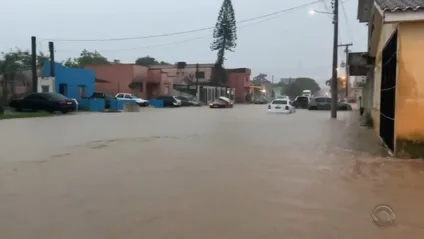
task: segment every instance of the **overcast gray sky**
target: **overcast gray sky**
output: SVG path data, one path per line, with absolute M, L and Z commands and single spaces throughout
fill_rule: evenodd
M 0 40 L 0 50 L 7 51 L 12 48 L 29 49 L 31 35 L 38 36 L 37 47 L 47 53 L 48 39 L 100 39 L 134 37 L 170 33 L 214 26 L 222 0 L 91 0 L 0 0 L 2 29 Z M 324 0 L 312 6 L 279 15 L 239 24 L 237 47 L 234 52 L 227 55 L 226 67 L 247 67 L 252 69 L 254 75 L 261 73 L 275 76 L 276 80 L 282 77 L 308 76 L 316 79 L 321 83 L 331 77 L 332 47 L 332 16 L 323 14 L 310 15 L 309 10 L 313 9 L 327 11 L 325 5 L 330 8 L 330 0 Z M 133 62 L 138 57 L 148 55 L 167 62 L 185 61 L 189 63 L 214 63 L 217 54 L 208 50 L 212 39 L 212 29 L 197 32 L 166 37 L 123 41 L 77 42 L 67 42 L 55 41 L 56 59 L 61 60 L 78 55 L 82 49 L 97 50 L 110 60 L 119 59 L 123 62 Z M 237 21 L 243 20 L 312 2 L 314 0 L 233 0 Z M 347 17 L 340 7 L 340 40 L 344 42 L 354 42 L 353 51 L 366 50 L 367 28 L 356 21 L 357 0 L 346 0 L 343 4 Z M 339 60 L 344 59 L 343 50 L 339 49 Z

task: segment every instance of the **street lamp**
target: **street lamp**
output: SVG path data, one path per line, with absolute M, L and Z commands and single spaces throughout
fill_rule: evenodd
M 333 15 L 334 13 L 322 11 L 320 11 L 312 9 L 312 10 L 309 11 L 310 16 L 311 15 L 320 14 L 324 14 Z

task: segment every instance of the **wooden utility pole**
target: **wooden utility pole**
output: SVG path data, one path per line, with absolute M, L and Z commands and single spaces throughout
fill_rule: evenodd
M 32 78 L 32 90 L 33 92 L 37 92 L 38 90 L 38 85 L 37 66 L 37 55 L 36 42 L 36 38 L 37 37 L 33 36 L 31 38 L 31 60 Z
M 49 45 L 50 61 L 50 75 L 51 77 L 55 77 L 55 65 L 54 48 L 54 44 L 53 42 L 49 42 L 48 45 Z
M 338 32 L 339 4 L 339 0 L 333 0 L 332 4 L 333 6 L 333 22 L 334 26 L 333 35 L 333 54 L 332 71 L 331 92 L 332 99 L 331 104 L 331 118 L 337 119 L 338 95 L 338 81 L 337 77 L 338 55 Z
M 345 47 L 344 53 L 345 51 L 346 55 L 346 61 L 345 65 L 346 73 L 346 79 L 345 92 L 345 96 L 348 97 L 349 93 L 349 77 L 350 73 L 349 70 L 348 57 L 349 51 L 349 47 L 353 45 L 353 43 L 348 43 L 350 44 L 341 44 L 337 46 L 341 47 Z
M 197 62 L 196 66 L 196 70 L 195 74 L 196 80 L 196 90 L 195 97 L 196 95 L 196 100 L 199 101 L 198 94 L 199 96 L 198 92 L 199 94 L 199 80 L 198 82 L 199 76 L 199 65 Z

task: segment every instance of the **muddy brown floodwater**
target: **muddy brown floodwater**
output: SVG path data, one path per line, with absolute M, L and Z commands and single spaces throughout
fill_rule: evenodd
M 354 113 L 339 113 L 339 120 L 329 120 L 329 112 L 311 112 L 298 110 L 294 115 L 282 115 L 266 114 L 266 106 L 240 106 L 233 109 L 211 110 L 207 108 L 156 109 L 144 109 L 139 113 L 103 114 L 81 114 L 61 117 L 7 120 L 0 121 L 0 160 L 0 238 L 27 239 L 141 239 L 216 239 L 333 238 L 394 238 L 422 239 L 424 235 L 424 167 L 421 161 L 394 160 L 385 155 L 372 131 L 358 127 Z M 395 224 L 379 228 L 372 220 L 371 211 L 378 204 L 390 204 L 396 215 Z

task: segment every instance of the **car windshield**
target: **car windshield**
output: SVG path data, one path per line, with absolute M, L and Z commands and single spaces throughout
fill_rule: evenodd
M 218 97 L 217 100 L 220 100 L 226 103 L 229 103 L 230 101 L 231 100 L 225 97 Z
M 68 98 L 61 94 L 55 93 L 48 93 L 48 97 L 49 95 L 50 99 L 57 100 L 67 100 Z
M 302 102 L 307 102 L 308 101 L 308 97 L 299 97 L 298 96 L 297 101 Z
M 135 95 L 131 94 L 130 97 L 134 99 L 139 98 Z
M 285 100 L 275 100 L 271 103 L 274 104 L 283 104 L 283 105 L 287 104 L 287 101 Z
M 180 100 L 182 100 L 187 101 L 188 99 L 186 97 L 180 96 L 175 97 Z

